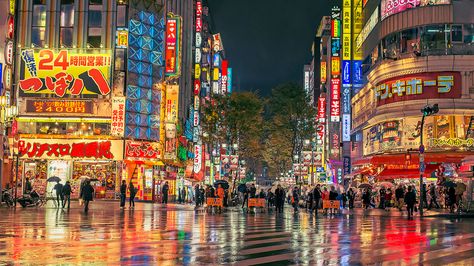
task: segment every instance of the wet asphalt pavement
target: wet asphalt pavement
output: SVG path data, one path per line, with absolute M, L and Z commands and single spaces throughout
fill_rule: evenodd
M 223 264 L 246 265 L 264 264 L 273 265 L 366 265 L 375 264 L 474 265 L 474 218 L 461 219 L 429 218 L 409 220 L 400 216 L 371 215 L 367 213 L 329 216 L 325 215 L 311 216 L 303 212 L 295 216 L 288 207 L 282 215 L 263 213 L 247 214 L 236 208 L 220 214 L 212 214 L 194 210 L 191 206 L 167 206 L 138 203 L 134 210 L 121 210 L 116 202 L 101 202 L 96 201 L 87 215 L 74 201 L 72 210 L 58 210 L 54 208 L 0 209 L 0 265 L 186 265 L 218 265 Z

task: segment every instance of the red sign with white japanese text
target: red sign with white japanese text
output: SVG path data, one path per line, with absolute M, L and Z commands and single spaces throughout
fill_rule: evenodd
M 91 141 L 76 139 L 21 139 L 18 143 L 18 147 L 21 158 L 22 157 L 37 159 L 64 159 L 79 158 L 118 160 L 123 160 L 123 141 L 119 140 L 103 140 Z
M 125 128 L 125 107 L 126 101 L 125 97 L 113 97 L 112 102 L 112 107 L 111 128 L 111 135 L 114 136 L 124 136 Z
M 95 53 L 86 54 L 82 53 L 78 50 L 59 50 L 43 49 L 39 50 L 31 49 L 21 50 L 21 60 L 23 72 L 19 82 L 19 92 L 21 97 L 38 97 L 42 94 L 52 95 L 56 97 L 66 97 L 72 95 L 82 95 L 91 98 L 100 95 L 107 95 L 111 92 L 110 83 L 110 79 L 111 57 L 110 53 L 95 54 Z
M 154 142 L 136 141 L 126 140 L 125 145 L 125 159 L 146 160 L 160 160 L 162 153 L 162 145 L 158 142 Z
M 337 78 L 331 80 L 330 102 L 330 121 L 333 122 L 339 122 L 340 120 L 340 80 L 341 79 Z
M 197 1 L 196 4 L 196 32 L 201 32 L 202 28 L 202 3 L 201 1 Z
M 319 122 L 325 122 L 326 120 L 326 97 L 319 97 L 318 100 L 318 113 L 317 117 Z
M 9 15 L 7 23 L 7 38 L 9 39 L 13 39 L 14 31 L 14 19 L 13 15 Z
M 83 101 L 79 100 L 75 101 L 64 101 L 60 100 L 56 101 L 52 100 L 53 101 L 43 100 L 26 100 L 26 111 L 34 113 L 53 113 L 76 114 L 92 114 L 93 110 L 92 101 Z
M 179 26 L 179 17 L 167 17 L 166 28 L 166 36 L 165 59 L 165 73 L 168 75 L 173 75 L 178 73 L 178 55 L 179 57 L 178 48 L 178 44 L 180 31 Z
M 422 73 L 406 75 L 402 77 L 394 78 L 386 80 L 376 85 L 375 88 L 377 102 L 377 106 L 404 101 L 429 99 L 444 98 L 460 98 L 462 91 L 462 78 L 460 72 L 432 72 L 430 73 Z

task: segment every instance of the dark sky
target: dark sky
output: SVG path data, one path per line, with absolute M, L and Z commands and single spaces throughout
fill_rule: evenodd
M 330 15 L 330 0 L 208 0 L 215 31 L 220 32 L 225 50 L 226 56 L 229 60 L 230 65 L 233 69 L 234 85 L 240 86 L 240 90 L 259 90 L 261 95 L 267 95 L 273 87 L 279 84 L 292 81 L 302 85 L 303 81 L 303 66 L 311 61 L 311 46 L 322 15 Z

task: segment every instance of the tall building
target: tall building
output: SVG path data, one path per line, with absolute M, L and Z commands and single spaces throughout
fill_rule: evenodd
M 352 102 L 352 129 L 353 141 L 351 153 L 355 172 L 351 175 L 356 179 L 363 181 L 375 176 L 379 180 L 390 180 L 404 178 L 419 178 L 421 169 L 425 178 L 448 178 L 457 176 L 462 159 L 474 153 L 474 137 L 472 128 L 474 119 L 473 87 L 474 63 L 473 47 L 474 41 L 474 6 L 471 1 L 465 0 L 406 1 L 370 0 L 363 2 L 363 28 L 356 38 L 354 48 L 362 53 L 363 87 L 355 92 Z M 421 108 L 438 104 L 439 112 L 424 119 L 424 126 L 422 130 L 422 115 Z M 419 146 L 423 135 L 423 146 Z

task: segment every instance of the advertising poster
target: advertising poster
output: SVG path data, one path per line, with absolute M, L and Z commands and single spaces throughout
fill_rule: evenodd
M 113 97 L 112 100 L 112 107 L 111 128 L 111 135 L 114 136 L 118 136 L 123 137 L 125 132 L 125 106 L 126 98 L 124 97 Z
M 21 53 L 22 74 L 19 81 L 19 95 L 22 97 L 41 97 L 41 94 L 47 94 L 56 97 L 68 97 L 76 95 L 80 95 L 84 97 L 96 98 L 100 95 L 108 95 L 111 91 L 110 82 L 111 60 L 111 52 L 105 53 L 84 53 L 77 49 L 60 50 L 46 49 L 23 49 Z
M 180 24 L 180 17 L 174 15 L 170 13 L 167 18 L 166 27 L 166 35 L 165 58 L 165 72 L 167 76 L 173 76 L 179 74 L 180 58 L 180 50 L 179 52 L 181 33 Z

